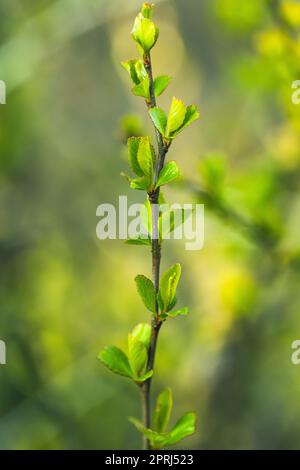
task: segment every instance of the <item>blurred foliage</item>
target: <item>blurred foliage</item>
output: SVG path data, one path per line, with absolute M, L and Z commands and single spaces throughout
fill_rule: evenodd
M 119 193 L 135 199 L 118 173 L 125 167 L 120 157 L 126 137 L 150 131 L 152 126 L 133 117 L 144 110 L 142 101 L 133 99 L 118 62 L 136 53 L 130 37 L 132 11 L 136 11 L 141 2 L 85 0 L 28 1 L 6 0 L 1 2 L 0 79 L 7 80 L 7 104 L 0 107 L 0 217 L 0 297 L 1 301 L 0 338 L 7 342 L 7 366 L 0 368 L 0 448 L 137 448 L 140 439 L 126 417 L 140 413 L 136 392 L 127 382 L 110 375 L 97 362 L 96 355 L 107 340 L 125 347 L 124 331 L 134 326 L 142 314 L 133 279 L 136 272 L 149 272 L 150 255 L 144 246 L 138 250 L 119 241 L 99 242 L 95 235 L 97 206 L 103 202 L 117 203 Z M 191 314 L 182 324 L 180 319 L 163 332 L 158 363 L 161 383 L 155 382 L 155 396 L 165 386 L 175 387 L 178 416 L 187 409 L 195 409 L 199 417 L 197 434 L 183 443 L 191 448 L 300 448 L 299 370 L 290 363 L 291 343 L 300 335 L 300 245 L 299 228 L 300 192 L 300 107 L 292 104 L 292 83 L 300 78 L 299 2 L 290 0 L 171 0 L 158 2 L 157 21 L 163 39 L 153 54 L 158 74 L 167 72 L 175 78 L 161 105 L 166 107 L 174 90 L 187 101 L 200 103 L 202 125 L 189 129 L 189 139 L 179 137 L 173 156 L 183 170 L 183 184 L 167 192 L 168 201 L 198 201 L 206 203 L 206 241 L 203 251 L 182 253 L 180 241 L 166 244 L 165 269 L 181 256 L 184 276 L 179 297 L 190 306 Z

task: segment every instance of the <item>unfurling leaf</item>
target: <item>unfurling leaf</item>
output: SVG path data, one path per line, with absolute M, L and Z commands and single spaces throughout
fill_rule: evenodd
M 151 370 L 142 375 L 134 379 L 134 381 L 138 384 L 140 384 L 146 381 L 153 376 L 153 370 Z
M 167 136 L 170 137 L 174 131 L 175 132 L 183 124 L 186 113 L 186 107 L 184 103 L 180 100 L 174 97 L 173 98 L 168 116 L 167 131 Z
M 150 440 L 152 448 L 157 450 L 164 446 L 165 439 L 165 435 L 160 435 L 159 433 L 148 428 L 145 428 L 143 424 L 138 420 L 134 418 L 129 418 L 129 421 L 135 426 L 137 430 Z
M 149 349 L 150 344 L 151 332 L 151 326 L 148 324 L 144 323 L 140 323 L 133 328 L 132 335 L 138 340 L 143 343 L 146 348 Z
M 126 355 L 123 351 L 118 348 L 114 346 L 108 346 L 101 351 L 98 357 L 104 365 L 108 368 L 113 372 L 119 375 L 131 378 L 133 377 L 133 372 L 130 365 L 129 361 Z
M 173 445 L 177 443 L 186 437 L 192 435 L 195 431 L 195 427 L 196 417 L 195 413 L 187 413 L 181 417 L 169 433 L 166 441 L 165 445 Z
M 130 179 L 130 185 L 131 189 L 141 190 L 148 191 L 148 190 L 151 186 L 151 183 L 148 177 L 144 176 L 139 178 Z
M 145 79 L 138 84 L 133 87 L 132 91 L 135 96 L 143 97 L 144 98 L 148 100 L 150 97 L 150 84 L 149 79 L 147 76 Z
M 174 307 L 174 303 L 176 299 L 176 292 L 178 284 L 181 274 L 181 268 L 180 264 L 176 264 L 165 272 L 162 277 L 160 283 L 160 287 L 159 294 L 161 301 L 162 306 L 163 304 L 163 313 L 170 311 Z
M 139 340 L 135 335 L 129 334 L 128 337 L 128 353 L 130 365 L 136 377 L 142 376 L 146 371 L 148 357 L 147 350 L 143 342 Z
M 153 374 L 153 370 L 147 371 L 148 355 L 148 351 L 150 346 L 151 330 L 151 326 L 145 323 L 141 323 L 136 325 L 132 331 L 128 336 L 128 341 L 129 361 L 134 374 L 133 379 L 138 385 L 149 379 Z
M 149 137 L 132 137 L 128 139 L 128 152 L 129 162 L 131 167 L 133 171 L 138 177 L 133 179 L 123 174 L 127 178 L 130 183 L 130 188 L 135 189 L 149 191 L 153 188 L 153 169 L 155 162 L 156 157 L 155 152 L 153 147 L 150 143 Z
M 129 138 L 127 143 L 128 147 L 128 155 L 129 163 L 133 171 L 136 175 L 141 177 L 145 175 L 144 174 L 138 162 L 137 156 L 140 142 L 140 138 L 138 137 L 133 137 Z
M 158 97 L 165 91 L 172 79 L 170 76 L 163 75 L 156 78 L 155 77 L 154 84 L 154 88 L 155 96 Z
M 129 74 L 134 84 L 137 85 L 141 82 L 141 77 L 139 77 L 137 70 L 137 63 L 140 62 L 136 59 L 134 59 L 132 60 L 125 61 L 120 63 L 123 67 Z
M 146 277 L 142 275 L 138 275 L 135 279 L 136 285 L 137 285 L 137 289 L 141 297 L 143 302 L 147 309 L 151 311 L 153 313 L 155 313 L 155 306 L 156 304 L 155 297 L 156 299 L 154 286 L 152 281 Z
M 158 180 L 156 184 L 156 188 L 157 188 L 164 185 L 169 183 L 177 179 L 178 178 L 180 173 L 177 165 L 175 161 L 170 161 L 164 166 L 159 175 L 159 176 Z
M 183 307 L 183 308 L 175 310 L 175 311 L 168 312 L 167 316 L 171 318 L 174 318 L 178 316 L 186 316 L 189 312 L 189 311 L 188 307 Z
M 172 392 L 170 388 L 168 388 L 161 392 L 157 399 L 154 413 L 153 418 L 153 429 L 159 433 L 165 432 L 169 423 L 173 402 L 172 396 Z
M 197 107 L 193 105 L 186 107 L 184 103 L 180 100 L 174 97 L 172 101 L 171 106 L 168 117 L 167 124 L 166 138 L 170 139 L 174 139 L 183 129 L 199 118 L 200 115 Z
M 156 450 L 176 444 L 185 438 L 191 435 L 195 432 L 195 426 L 196 418 L 195 413 L 185 413 L 177 422 L 170 432 L 164 432 L 160 433 L 154 430 L 144 427 L 140 421 L 130 417 L 130 421 L 137 429 L 137 430 L 147 437 L 151 444 L 151 448 Z
M 143 61 L 139 59 L 134 59 L 132 60 L 126 61 L 120 63 L 129 74 L 134 85 L 132 91 L 134 95 L 142 97 L 148 100 L 150 97 L 150 85 L 149 78 L 144 65 Z
M 142 13 L 139 13 L 135 20 L 134 25 L 132 31 L 132 36 L 133 38 L 144 53 L 148 52 L 154 47 L 159 35 L 159 31 L 151 19 L 142 15 L 144 14 Z M 146 12 L 145 8 L 144 15 Z
M 142 137 L 144 138 L 140 138 L 140 141 L 137 156 L 138 163 L 145 176 L 147 176 L 152 182 L 153 174 L 154 161 L 155 155 L 153 149 L 150 143 L 149 137 Z
M 193 105 L 190 106 L 188 106 L 186 110 L 186 114 L 183 123 L 172 135 L 173 138 L 179 134 L 182 130 L 191 124 L 201 116 L 197 107 Z
M 162 109 L 158 107 L 153 107 L 155 108 L 150 109 L 149 113 L 152 120 L 155 126 L 164 137 L 166 133 L 167 120 L 167 117 L 165 113 Z

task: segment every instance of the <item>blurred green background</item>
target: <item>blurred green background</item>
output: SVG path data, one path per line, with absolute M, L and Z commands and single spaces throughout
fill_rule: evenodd
M 126 134 L 151 130 L 142 100 L 131 96 L 129 79 L 118 63 L 138 55 L 130 34 L 133 19 L 141 4 L 139 0 L 2 0 L 0 6 L 0 79 L 7 83 L 7 104 L 0 106 L 0 338 L 7 343 L 7 366 L 0 366 L 0 447 L 7 449 L 139 449 L 141 439 L 127 417 L 140 415 L 139 393 L 130 382 L 108 372 L 95 358 L 106 343 L 126 347 L 126 334 L 137 322 L 149 319 L 136 292 L 133 279 L 138 272 L 150 276 L 150 254 L 148 248 L 128 247 L 121 241 L 99 241 L 96 237 L 96 207 L 103 202 L 117 203 L 119 195 L 128 195 L 131 201 L 141 201 L 141 194 L 129 190 L 126 181 L 118 175 L 128 168 L 123 156 Z M 183 242 L 167 242 L 164 248 L 163 269 L 175 262 L 182 262 L 183 276 L 180 288 L 180 305 L 190 305 L 190 317 L 171 321 L 161 332 L 154 385 L 155 394 L 165 386 L 173 387 L 175 404 L 173 419 L 194 408 L 198 415 L 197 434 L 184 441 L 180 448 L 201 449 L 295 449 L 300 447 L 300 366 L 291 365 L 291 343 L 300 337 L 300 220 L 300 105 L 292 105 L 292 83 L 300 78 L 300 2 L 292 0 L 157 0 L 155 20 L 160 29 L 160 39 L 153 53 L 154 74 L 167 73 L 175 78 L 159 104 L 168 109 L 172 94 L 200 106 L 201 120 L 177 139 L 170 156 L 182 168 L 183 180 L 166 192 L 169 202 L 201 202 L 206 204 L 205 248 L 201 251 L 185 252 Z

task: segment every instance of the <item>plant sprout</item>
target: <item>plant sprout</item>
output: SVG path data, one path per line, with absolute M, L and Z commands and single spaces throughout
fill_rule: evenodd
M 152 19 L 154 5 L 145 3 L 135 19 L 131 36 L 139 48 L 140 58 L 121 63 L 131 78 L 133 94 L 144 99 L 151 119 L 154 125 L 157 150 L 151 143 L 150 137 L 132 137 L 128 139 L 128 156 L 131 169 L 135 176 L 127 178 L 132 189 L 145 191 L 147 195 L 146 209 L 149 214 L 148 237 L 127 240 L 130 245 L 143 245 L 151 247 L 152 255 L 152 280 L 141 274 L 135 278 L 137 290 L 146 308 L 151 314 L 151 324 L 139 323 L 128 336 L 128 349 L 127 354 L 115 346 L 109 346 L 100 352 L 99 358 L 112 372 L 131 379 L 141 390 L 143 417 L 142 421 L 133 418 L 129 419 L 142 434 L 144 449 L 160 449 L 175 444 L 195 432 L 195 413 L 186 413 L 177 422 L 173 428 L 168 429 L 173 402 L 171 389 L 167 388 L 158 395 L 153 414 L 151 412 L 151 391 L 158 337 L 161 327 L 171 319 L 188 313 L 188 307 L 176 308 L 177 300 L 176 292 L 181 275 L 181 266 L 177 262 L 160 275 L 161 257 L 163 240 L 162 233 L 162 212 L 159 205 L 165 202 L 160 188 L 174 181 L 179 177 L 179 169 L 175 161 L 166 162 L 166 156 L 174 140 L 186 127 L 199 118 L 199 113 L 196 105 L 187 106 L 179 99 L 173 97 L 168 115 L 157 104 L 157 99 L 167 88 L 172 78 L 166 75 L 153 77 L 151 57 L 150 51 L 155 45 L 159 36 L 159 31 Z

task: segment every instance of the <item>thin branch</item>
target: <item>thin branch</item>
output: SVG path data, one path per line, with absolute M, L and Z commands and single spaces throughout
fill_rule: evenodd
M 159 200 L 160 190 L 159 188 L 149 195 L 149 200 L 151 205 L 152 227 L 152 275 L 156 298 L 159 290 L 161 255 L 161 247 L 159 237 Z M 156 299 L 156 314 L 152 319 L 151 339 L 148 357 L 148 370 L 153 370 L 155 364 L 155 360 L 158 337 L 161 326 L 161 322 L 159 318 L 159 307 Z M 142 385 L 143 405 L 143 414 L 144 424 L 147 428 L 151 427 L 151 387 L 152 379 L 150 378 Z M 160 172 L 163 167 L 168 150 L 168 146 L 164 142 L 163 138 L 159 131 L 155 128 L 158 151 L 158 155 L 156 163 L 155 172 L 154 185 L 157 182 Z M 156 101 L 150 52 L 144 55 L 144 64 L 149 78 L 150 90 L 150 99 L 147 105 L 149 110 L 156 106 Z M 144 449 L 150 449 L 150 441 L 144 438 Z

